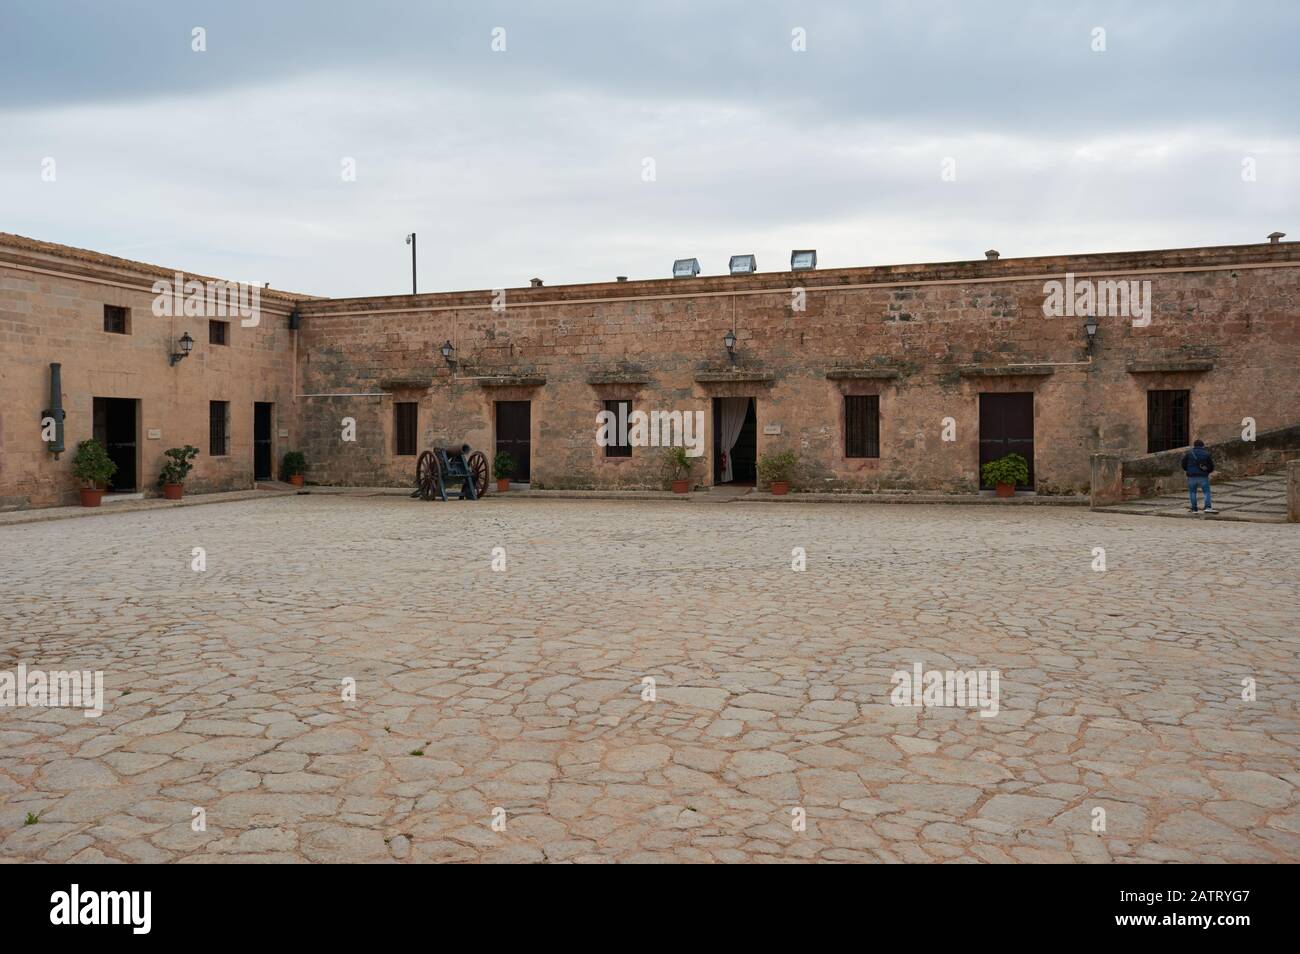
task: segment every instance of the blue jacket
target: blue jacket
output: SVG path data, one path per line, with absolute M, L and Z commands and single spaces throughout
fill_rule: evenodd
M 1207 476 L 1214 471 L 1214 464 L 1210 453 L 1203 447 L 1193 447 L 1182 457 L 1181 466 L 1189 478 Z

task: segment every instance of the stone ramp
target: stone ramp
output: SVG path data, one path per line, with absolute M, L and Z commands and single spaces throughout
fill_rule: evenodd
M 1219 514 L 1190 513 L 1187 491 L 1093 508 L 1099 512 L 1187 518 L 1191 519 L 1281 523 L 1287 522 L 1286 472 L 1279 472 L 1212 483 L 1212 500 Z

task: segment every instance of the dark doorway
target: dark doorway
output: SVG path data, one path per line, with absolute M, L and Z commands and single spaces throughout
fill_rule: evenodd
M 1028 483 L 1017 487 L 1022 490 L 1032 489 L 1034 482 L 1034 430 L 1033 393 L 1018 392 L 1014 393 L 980 393 L 979 398 L 979 461 L 981 469 L 985 463 L 1015 453 L 1024 457 L 1028 466 Z M 980 485 L 985 487 L 981 476 Z
M 271 480 L 273 475 L 273 403 L 254 402 L 254 480 Z
M 756 406 L 753 398 L 713 398 L 713 446 L 715 483 L 752 484 L 756 483 L 756 447 L 757 439 Z M 727 402 L 745 401 L 744 418 L 737 440 L 730 453 L 732 469 L 730 479 L 725 479 L 725 465 L 722 442 L 724 434 L 724 414 Z
M 531 401 L 498 401 L 496 405 L 496 453 L 509 453 L 515 463 L 514 471 L 511 480 L 527 483 L 530 479 L 530 457 Z
M 95 397 L 93 401 L 93 437 L 105 447 L 110 459 L 117 465 L 117 469 L 107 486 L 108 491 L 115 493 L 136 492 L 138 488 L 137 459 L 138 442 L 137 433 L 137 399 L 101 398 Z

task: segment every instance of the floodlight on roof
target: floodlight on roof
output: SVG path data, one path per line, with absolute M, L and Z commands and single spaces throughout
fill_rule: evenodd
M 757 271 L 756 256 L 753 254 L 731 255 L 729 262 L 729 268 L 730 274 L 735 275 L 753 274 Z
M 817 255 L 816 250 L 794 250 L 791 254 L 790 264 L 791 270 L 811 270 L 816 268 L 817 260 Z
M 674 278 L 690 278 L 695 277 L 699 274 L 700 270 L 698 259 L 694 258 L 687 258 L 675 260 L 672 272 Z

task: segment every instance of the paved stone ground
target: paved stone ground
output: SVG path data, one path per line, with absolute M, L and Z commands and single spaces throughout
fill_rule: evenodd
M 1189 497 L 1185 489 L 1178 493 L 1131 501 L 1100 508 L 1106 512 L 1175 517 L 1208 520 L 1229 520 L 1259 522 L 1285 522 L 1287 509 L 1285 471 L 1222 482 L 1213 482 L 1211 489 L 1212 502 L 1219 513 L 1214 515 L 1189 512 Z M 1204 506 L 1203 496 L 1199 501 L 1200 506 Z
M 94 720 L 73 709 L 0 708 L 0 857 L 52 861 L 627 861 L 643 860 L 1300 861 L 1298 669 L 1300 535 L 1293 526 L 1146 521 L 1067 508 L 772 506 L 490 499 L 477 504 L 301 495 L 0 528 L 0 666 L 105 669 L 106 713 Z M 967 709 L 892 707 L 890 674 L 920 661 L 926 669 L 995 667 L 1000 673 L 1000 712 L 986 719 Z M 791 548 L 807 548 L 807 572 L 791 572 Z M 207 572 L 190 570 L 193 546 L 206 548 Z M 507 570 L 490 570 L 492 547 L 506 547 Z M 356 679 L 357 701 L 340 701 L 342 679 Z M 641 700 L 645 676 L 657 680 L 657 701 Z M 1094 808 L 1105 808 L 1106 832 L 1091 831 Z M 191 830 L 193 808 L 205 810 L 207 831 Z M 1094 547 L 1105 547 L 1107 571 L 1093 571 Z M 1257 701 L 1240 698 L 1246 677 L 1257 681 Z M 806 831 L 793 831 L 792 808 L 806 812 Z M 504 809 L 505 831 L 491 828 L 495 808 Z

